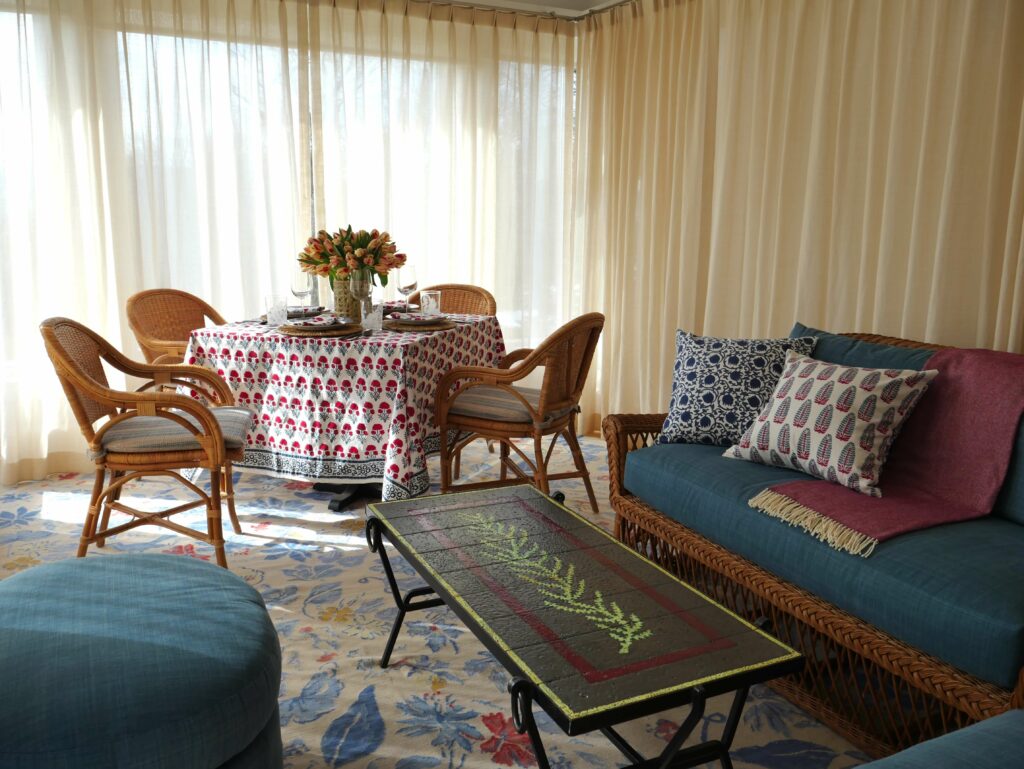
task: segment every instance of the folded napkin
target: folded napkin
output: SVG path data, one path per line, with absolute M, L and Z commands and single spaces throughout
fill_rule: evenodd
M 287 315 L 288 319 L 304 318 L 318 315 L 324 312 L 325 307 L 321 306 L 314 307 L 296 306 L 289 306 L 287 309 Z
M 794 481 L 774 486 L 749 499 L 749 506 L 801 528 L 837 550 L 868 557 L 878 543 L 909 531 L 981 517 L 990 513 L 1008 470 L 1018 426 L 1024 409 L 1024 355 L 984 350 L 946 349 L 933 354 L 927 365 L 941 372 L 905 424 L 885 466 L 883 498 L 872 498 L 827 481 Z
M 304 327 L 313 327 L 317 328 L 330 327 L 337 325 L 351 325 L 354 323 L 350 319 L 328 314 L 324 314 L 301 321 L 292 325 Z
M 392 312 L 387 317 L 392 320 L 403 322 L 427 322 L 436 320 L 438 321 L 443 320 L 443 316 L 439 315 L 428 315 L 420 313 Z

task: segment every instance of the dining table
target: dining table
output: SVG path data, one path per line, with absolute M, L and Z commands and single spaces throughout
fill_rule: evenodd
M 262 321 L 244 321 L 195 329 L 191 334 L 184 361 L 216 371 L 231 388 L 237 405 L 253 410 L 253 423 L 247 435 L 243 460 L 234 465 L 281 477 L 315 482 L 380 483 L 383 500 L 406 499 L 426 492 L 430 486 L 427 457 L 439 450 L 439 434 L 434 420 L 436 386 L 443 375 L 456 366 L 496 366 L 506 352 L 501 327 L 495 316 L 447 315 L 449 328 L 442 330 L 379 330 L 346 337 L 292 336 Z

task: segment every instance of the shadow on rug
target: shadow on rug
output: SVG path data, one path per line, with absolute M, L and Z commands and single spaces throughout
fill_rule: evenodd
M 363 533 L 363 502 L 340 514 L 327 510 L 329 495 L 312 491 L 311 485 L 242 471 L 236 481 L 237 508 L 245 534 L 235 536 L 226 525 L 229 566 L 262 594 L 279 633 L 284 658 L 280 708 L 286 767 L 301 769 L 342 766 L 357 769 L 414 769 L 536 766 L 527 736 L 515 733 L 510 718 L 505 672 L 450 611 L 442 607 L 410 615 L 399 637 L 390 668 L 382 670 L 377 663 L 396 611 L 387 589 L 379 559 L 368 552 Z M 0 578 L 41 563 L 74 557 L 89 498 L 92 477 L 65 474 L 0 489 Z M 821 724 L 765 687 L 752 689 L 732 751 L 735 766 L 774 769 L 844 769 L 867 759 Z M 624 766 L 620 753 L 599 733 L 569 738 L 538 709 L 538 722 L 555 769 Z M 146 526 L 112 540 L 102 551 L 91 547 L 89 557 L 106 557 L 125 552 L 160 552 L 210 559 L 209 547 L 164 530 Z M 646 755 L 658 754 L 686 712 L 683 708 L 623 725 L 621 731 Z M 607 472 L 603 441 L 591 437 L 581 441 L 602 509 L 596 521 L 610 530 L 613 519 L 607 499 Z M 137 484 L 125 493 L 137 507 L 159 507 L 180 496 L 177 484 L 156 479 Z M 496 476 L 495 459 L 480 440 L 465 451 L 463 478 Z M 715 698 L 692 739 L 712 739 L 721 731 L 729 698 Z M 553 490 L 565 491 L 568 507 L 590 516 L 582 482 L 553 483 Z M 396 554 L 392 559 L 404 591 L 422 583 Z M 180 515 L 188 524 L 205 528 L 202 511 Z M 556 466 L 572 464 L 560 445 L 553 460 Z M 438 478 L 437 459 L 431 462 L 431 477 Z

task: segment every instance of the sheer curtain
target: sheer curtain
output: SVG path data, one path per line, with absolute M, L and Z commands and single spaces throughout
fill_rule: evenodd
M 575 262 L 586 287 L 583 306 L 608 313 L 602 354 L 585 407 L 592 414 L 637 410 L 662 412 L 668 403 L 676 327 L 712 335 L 784 335 L 795 320 L 830 329 L 870 331 L 952 344 L 1024 351 L 1024 4 L 1014 0 L 792 0 L 786 3 L 744 0 L 641 0 L 586 19 L 581 34 Z
M 125 299 L 137 290 L 159 286 L 181 288 L 206 298 L 228 318 L 253 317 L 270 290 L 287 291 L 296 255 L 312 228 L 387 227 L 418 267 L 421 284 L 453 281 L 494 287 L 510 347 L 538 341 L 568 316 L 562 248 L 570 177 L 574 26 L 551 19 L 401 2 L 374 3 L 259 0 L 213 3 L 202 0 L 0 0 L 0 375 L 0 483 L 85 466 L 84 445 L 43 350 L 36 326 L 45 317 L 62 314 L 85 323 L 131 354 L 138 354 L 124 318 Z
M 287 259 L 309 230 L 309 196 L 297 171 L 308 166 L 308 152 L 300 140 L 295 67 L 296 8 L 275 1 L 223 4 L 200 1 L 40 2 L 3 0 L 0 7 L 0 321 L 0 455 L 4 482 L 84 465 L 84 445 L 44 353 L 36 326 L 45 316 L 62 315 L 79 320 L 130 352 L 137 350 L 123 318 L 125 298 L 144 287 L 173 286 L 204 296 L 230 318 L 255 313 L 273 284 L 288 281 Z
M 575 27 L 567 21 L 511 13 L 389 0 L 367 4 L 352 1 L 312 7 L 310 45 L 313 78 L 313 143 L 318 222 L 331 229 L 351 222 L 356 228 L 386 227 L 416 266 L 420 286 L 445 282 L 471 283 L 487 287 L 496 296 L 499 318 L 510 349 L 538 342 L 568 318 L 569 298 L 561 269 L 570 178 Z

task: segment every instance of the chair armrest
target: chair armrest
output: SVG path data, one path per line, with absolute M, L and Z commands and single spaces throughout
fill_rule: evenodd
M 135 370 L 127 372 L 149 380 L 136 391 L 141 392 L 154 387 L 179 386 L 192 388 L 209 401 L 221 405 L 231 406 L 235 404 L 233 392 L 224 380 L 214 372 L 200 366 L 184 364 L 143 363 L 131 361 Z M 200 386 L 196 382 L 202 382 L 210 387 Z
M 469 387 L 480 385 L 488 385 L 507 389 L 512 392 L 511 384 L 528 376 L 535 366 L 521 366 L 512 370 L 501 368 L 478 366 L 457 367 L 450 370 L 439 380 L 435 396 L 435 418 L 439 425 L 445 421 L 450 404 L 462 392 Z M 535 411 L 524 398 L 515 393 L 531 413 Z M 452 393 L 457 384 L 457 389 Z
M 530 348 L 520 348 L 505 355 L 503 359 L 497 364 L 498 368 L 507 369 L 526 358 L 529 354 L 534 351 Z
M 609 477 L 609 489 L 611 497 L 621 496 L 624 492 L 624 475 L 626 456 L 629 451 L 655 444 L 668 414 L 618 414 L 606 416 L 601 425 L 607 446 Z

